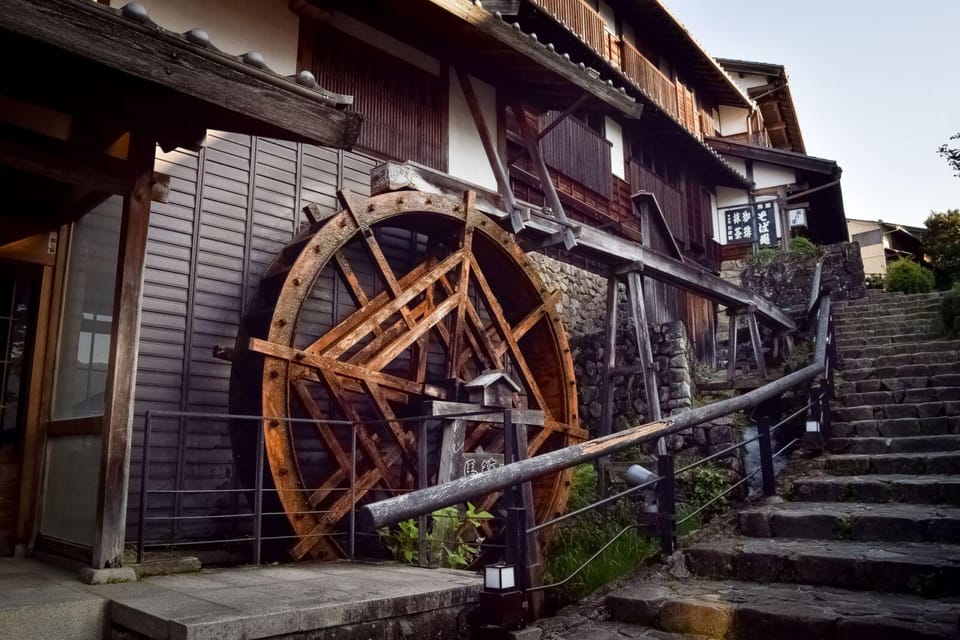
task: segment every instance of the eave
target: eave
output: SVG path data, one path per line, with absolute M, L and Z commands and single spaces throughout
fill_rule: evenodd
M 755 160 L 829 176 L 839 175 L 840 168 L 836 161 L 778 149 L 773 149 L 735 142 L 719 137 L 706 137 L 708 144 L 721 153 L 741 158 Z
M 793 100 L 785 67 L 778 64 L 719 58 L 718 62 L 728 73 L 741 73 L 768 76 L 768 84 L 750 88 L 747 93 L 757 104 L 763 114 L 765 124 L 780 125 L 782 129 L 782 141 L 775 146 L 800 153 L 806 152 L 795 105 Z
M 359 134 L 361 116 L 345 110 L 352 101 L 350 97 L 329 93 L 317 87 L 311 75 L 300 73 L 295 81 L 272 72 L 259 55 L 231 56 L 216 49 L 200 28 L 181 35 L 164 30 L 150 20 L 142 6 L 130 4 L 120 11 L 88 0 L 5 0 L 0 6 L 0 31 L 11 37 L 21 37 L 70 56 L 122 74 L 159 99 L 191 107 L 191 117 L 185 120 L 182 113 L 168 113 L 168 118 L 196 128 L 224 128 L 244 132 L 267 132 L 276 137 L 342 148 L 350 148 Z M 156 126 L 161 123 L 144 121 L 144 126 Z

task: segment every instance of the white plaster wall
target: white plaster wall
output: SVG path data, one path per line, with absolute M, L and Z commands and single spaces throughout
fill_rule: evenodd
M 747 175 L 746 166 L 746 161 L 742 158 L 731 156 L 724 156 L 724 160 L 730 165 L 735 168 L 738 172 L 745 176 Z
M 496 179 L 485 154 L 482 143 L 459 82 L 451 68 L 449 80 L 448 155 L 448 173 L 454 176 L 480 186 L 495 190 L 497 186 Z M 470 79 L 483 113 L 487 128 L 494 140 L 498 140 L 497 119 L 497 103 L 496 90 L 490 85 L 472 77 Z
M 724 243 L 721 239 L 721 234 L 725 235 L 725 231 L 720 223 L 718 211 L 717 196 L 711 192 L 710 196 L 711 212 L 713 226 L 712 239 L 720 243 Z
M 768 83 L 767 76 L 754 74 L 742 74 L 734 72 L 730 74 L 736 84 L 745 92 L 751 88 L 764 85 Z
M 753 176 L 756 189 L 795 184 L 796 176 L 794 170 L 789 168 L 756 161 L 753 164 Z
M 197 27 L 207 31 L 214 45 L 225 52 L 238 55 L 254 50 L 262 53 L 268 67 L 282 75 L 293 75 L 297 70 L 297 54 L 299 17 L 288 8 L 288 0 L 219 0 L 215 2 L 207 0 L 138 0 L 147 8 L 150 18 L 159 25 L 169 30 L 181 33 Z M 111 0 L 111 6 L 118 7 L 126 4 L 128 0 Z
M 849 236 L 851 237 L 857 234 L 878 229 L 879 229 L 879 222 L 867 221 L 851 220 L 847 219 L 847 224 Z
M 719 110 L 719 123 L 722 136 L 728 136 L 748 132 L 747 119 L 749 115 L 749 111 L 744 108 L 735 107 L 724 105 L 720 105 Z
M 749 198 L 747 190 L 720 186 L 716 186 L 716 207 L 723 208 L 740 205 L 749 202 Z
M 616 24 L 616 18 L 614 10 L 603 0 L 599 0 L 598 7 L 599 7 L 598 12 L 603 20 L 608 31 L 615 34 L 617 33 Z
M 609 117 L 605 117 L 605 139 L 611 143 L 611 169 L 613 174 L 621 179 L 626 180 L 626 176 L 622 127 L 618 122 Z

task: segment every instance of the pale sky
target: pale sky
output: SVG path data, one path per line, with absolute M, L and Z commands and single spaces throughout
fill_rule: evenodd
M 879 0 L 663 0 L 712 56 L 784 64 L 787 72 L 808 154 L 836 160 L 843 169 L 842 182 L 847 217 L 921 225 L 930 212 L 960 207 L 960 182 L 935 150 L 960 128 L 960 0 L 915 0 L 911 3 Z

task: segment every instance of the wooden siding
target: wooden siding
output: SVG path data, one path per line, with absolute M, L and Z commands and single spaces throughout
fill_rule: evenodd
M 699 363 L 712 366 L 716 360 L 715 339 L 715 321 L 714 304 L 707 299 L 662 283 L 648 279 L 645 289 L 645 295 L 648 312 L 648 321 L 657 324 L 678 320 L 683 321 L 687 331 L 690 351 Z
M 156 169 L 172 177 L 168 203 L 153 203 L 147 250 L 128 514 L 128 540 L 135 540 L 139 505 L 144 415 L 147 409 L 228 413 L 231 364 L 213 357 L 213 346 L 233 347 L 243 308 L 266 267 L 301 225 L 301 207 L 310 201 L 331 212 L 338 208 L 335 193 L 339 187 L 366 194 L 369 189 L 369 172 L 377 161 L 361 154 L 228 133 L 211 132 L 204 149 L 198 153 L 179 151 L 157 155 Z M 176 487 L 233 489 L 239 486 L 228 424 L 224 421 L 179 420 L 157 418 L 152 426 L 151 486 L 160 490 Z M 236 493 L 186 495 L 179 502 L 170 495 L 151 495 L 149 516 L 226 514 L 245 508 Z M 183 536 L 198 534 L 230 537 L 238 532 L 234 520 L 202 520 L 181 522 L 177 532 Z M 171 535 L 173 525 L 154 525 L 147 529 L 154 535 Z M 330 300 L 312 300 L 310 307 L 330 314 Z
M 606 198 L 610 198 L 612 184 L 611 143 L 576 117 L 567 117 L 544 137 L 541 144 L 543 157 L 548 166 L 560 172 Z M 549 113 L 542 118 L 541 128 L 557 117 L 558 113 Z
M 442 170 L 447 170 L 447 83 L 445 77 L 437 77 L 330 27 L 317 27 L 301 36 L 302 44 L 309 47 L 311 68 L 321 86 L 329 90 L 354 96 L 354 110 L 363 115 L 364 121 L 356 147 L 400 161 L 411 160 Z
M 687 233 L 687 223 L 685 212 L 684 194 L 651 171 L 646 168 L 635 159 L 629 163 L 630 175 L 630 181 L 634 191 L 647 191 L 655 195 L 662 210 L 668 226 L 679 244 L 686 243 Z M 669 255 L 668 244 L 661 247 L 653 247 Z

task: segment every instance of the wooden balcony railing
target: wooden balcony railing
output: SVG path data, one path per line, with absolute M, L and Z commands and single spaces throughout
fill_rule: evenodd
M 623 52 L 623 71 L 637 86 L 646 92 L 648 96 L 670 115 L 677 117 L 677 92 L 674 83 L 661 72 L 634 47 L 624 40 L 621 45 Z
M 771 148 L 772 146 L 769 136 L 765 130 L 746 133 L 735 134 L 727 136 L 723 136 L 724 139 L 734 142 L 744 144 L 766 148 Z
M 608 35 L 603 18 L 589 5 L 581 0 L 531 0 L 538 6 L 555 17 L 599 54 L 608 57 Z
M 548 166 L 575 180 L 587 188 L 607 198 L 611 196 L 612 163 L 611 154 L 611 143 L 602 136 L 574 117 L 567 117 L 542 139 L 542 152 L 544 160 Z M 559 114 L 551 113 L 544 117 L 544 125 L 552 120 Z

